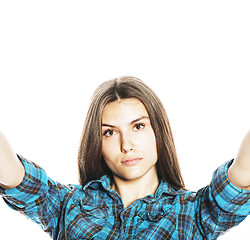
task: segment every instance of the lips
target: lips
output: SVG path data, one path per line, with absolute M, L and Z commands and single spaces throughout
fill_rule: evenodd
M 138 162 L 142 160 L 142 158 L 126 158 L 121 161 L 121 162 L 123 165 L 130 166 L 136 165 Z

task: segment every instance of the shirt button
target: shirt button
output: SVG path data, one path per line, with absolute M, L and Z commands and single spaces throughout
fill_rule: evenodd
M 118 208 L 120 211 L 122 209 L 122 205 L 119 205 Z

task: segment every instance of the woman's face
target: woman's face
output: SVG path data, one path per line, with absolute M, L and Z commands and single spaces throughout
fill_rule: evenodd
M 114 176 L 126 180 L 135 180 L 139 178 L 146 177 L 153 178 L 157 177 L 157 174 L 155 165 L 157 161 L 157 152 L 155 135 L 150 122 L 149 116 L 145 107 L 138 99 L 132 98 L 113 102 L 106 105 L 103 111 L 102 118 L 102 154 L 107 165 L 112 172 Z

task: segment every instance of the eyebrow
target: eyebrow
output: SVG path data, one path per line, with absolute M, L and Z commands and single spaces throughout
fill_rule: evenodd
M 131 125 L 135 123 L 144 119 L 149 119 L 149 116 L 142 116 L 130 122 L 130 126 Z M 116 126 L 110 124 L 102 123 L 101 126 L 108 127 L 110 127 L 115 128 Z

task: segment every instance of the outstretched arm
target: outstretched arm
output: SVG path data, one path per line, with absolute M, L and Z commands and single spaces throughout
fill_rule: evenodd
M 242 189 L 249 190 L 250 190 L 250 130 L 249 130 L 242 142 L 238 153 L 236 158 L 233 163 L 230 167 L 228 171 L 228 175 L 229 179 L 233 185 Z
M 4 135 L 0 132 L 0 186 L 5 189 L 9 189 L 15 187 L 21 183 L 25 173 L 24 168 L 22 164 L 19 160 L 16 155 L 12 150 L 7 140 Z

